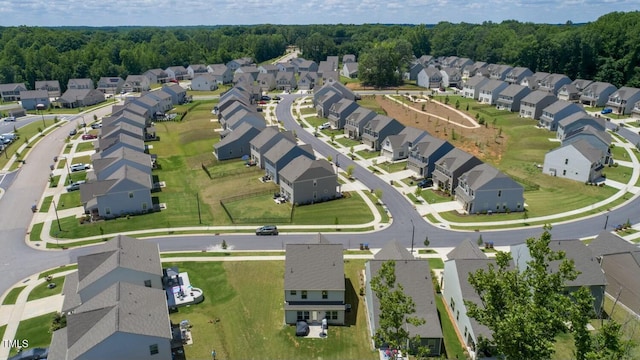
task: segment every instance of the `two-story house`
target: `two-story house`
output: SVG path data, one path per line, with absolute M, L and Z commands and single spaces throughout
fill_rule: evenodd
M 35 84 L 34 89 L 37 90 L 45 90 L 47 91 L 50 98 L 56 98 L 62 95 L 60 84 L 58 80 L 46 80 L 44 81 L 35 81 Z
M 264 154 L 278 142 L 283 139 L 286 139 L 295 144 L 297 140 L 291 131 L 286 131 L 280 132 L 277 126 L 269 126 L 264 129 L 256 136 L 250 142 L 251 161 L 255 163 L 259 168 L 264 169 L 265 165 L 263 159 Z
M 9 84 L 0 84 L 0 98 L 4 101 L 20 101 L 20 93 L 23 91 L 28 91 L 24 83 L 11 83 Z
M 169 80 L 173 80 L 180 81 L 188 79 L 189 75 L 187 69 L 183 66 L 171 66 L 167 68 L 166 67 L 165 71 L 168 76 Z
M 479 96 L 480 90 L 489 80 L 487 77 L 481 76 L 476 75 L 468 79 L 463 86 L 463 96 L 466 98 L 475 99 L 477 100 Z
M 344 127 L 345 135 L 351 139 L 360 140 L 362 136 L 364 129 L 368 122 L 375 118 L 377 114 L 373 111 L 364 107 L 360 106 L 346 117 L 345 125 Z
M 487 164 L 480 164 L 460 176 L 455 193 L 456 200 L 460 203 L 465 211 L 469 214 L 484 213 L 492 213 L 517 212 L 524 211 L 524 187 L 512 179 L 492 166 Z
M 523 97 L 520 103 L 520 117 L 530 118 L 538 120 L 542 114 L 543 109 L 550 105 L 557 100 L 556 96 L 546 91 L 539 90 L 535 90 Z
M 20 96 L 22 107 L 26 110 L 35 110 L 41 107 L 48 109 L 50 105 L 50 99 L 47 90 L 27 90 L 20 92 Z
M 636 102 L 640 101 L 640 89 L 636 88 L 628 87 L 622 87 L 616 91 L 609 96 L 606 106 L 613 109 L 613 113 L 622 115 L 626 114 L 630 114 Z
M 155 69 L 150 69 L 143 73 L 143 75 L 149 79 L 149 83 L 152 84 L 163 84 L 168 82 L 169 81 L 169 77 L 167 73 L 162 69 L 157 68 Z
M 491 79 L 482 86 L 478 95 L 478 102 L 493 105 L 495 105 L 500 93 L 507 88 L 508 84 L 507 82 L 500 80 L 495 80 Z
M 398 121 L 385 115 L 378 114 L 365 125 L 363 129 L 362 138 L 363 143 L 369 146 L 373 150 L 378 152 L 381 148 L 381 143 L 387 136 L 396 134 L 403 130 L 404 126 Z
M 315 160 L 315 155 L 310 144 L 297 145 L 296 143 L 292 143 L 289 139 L 284 138 L 279 141 L 271 148 L 265 152 L 262 158 L 264 162 L 265 174 L 267 178 L 271 179 L 274 183 L 279 184 L 279 172 L 286 166 L 295 158 L 302 155 Z
M 572 133 L 578 129 L 582 128 L 588 125 L 598 130 L 602 131 L 606 131 L 606 122 L 604 118 L 600 117 L 595 117 L 591 115 L 587 114 L 583 112 L 578 112 L 564 118 L 558 122 L 556 137 L 560 140 L 564 140 L 566 135 Z
M 330 124 L 332 128 L 337 129 L 343 129 L 345 126 L 347 117 L 357 109 L 359 108 L 359 105 L 354 101 L 344 98 L 339 101 L 331 105 L 329 109 L 328 118 Z
M 414 171 L 418 177 L 426 178 L 430 178 L 435 168 L 435 163 L 446 154 L 454 148 L 454 146 L 448 142 L 434 137 L 430 135 L 426 135 L 416 143 L 409 149 L 409 155 L 407 163 L 407 169 Z
M 558 100 L 544 108 L 540 117 L 538 126 L 551 131 L 557 131 L 558 122 L 569 116 L 576 113 L 585 113 L 585 112 L 581 105 L 575 103 L 562 100 Z
M 476 166 L 482 163 L 482 161 L 472 155 L 457 148 L 454 148 L 436 162 L 432 176 L 434 185 L 438 189 L 446 193 L 453 195 L 458 185 L 458 180 L 461 175 Z
M 612 94 L 618 89 L 610 83 L 602 82 L 592 82 L 583 90 L 580 96 L 580 102 L 586 106 L 595 107 L 602 107 L 606 105 L 611 94 Z
M 418 86 L 430 89 L 439 89 L 442 85 L 442 74 L 437 68 L 433 67 L 426 67 L 419 72 L 417 78 L 416 83 Z
M 533 72 L 529 69 L 525 67 L 515 67 L 508 72 L 505 78 L 505 81 L 510 84 L 520 84 L 523 80 L 525 78 L 533 75 Z
M 223 64 L 212 64 L 207 66 L 208 72 L 215 78 L 219 85 L 227 84 L 233 81 L 234 72 L 225 65 Z
M 410 149 L 424 138 L 429 135 L 426 131 L 412 127 L 406 127 L 397 134 L 387 136 L 383 141 L 381 145 L 381 155 L 385 157 L 390 161 L 395 161 L 405 159 L 409 156 Z
M 523 98 L 530 93 L 531 90 L 527 87 L 522 85 L 516 84 L 511 84 L 499 93 L 496 102 L 496 108 L 499 110 L 507 110 L 513 112 L 520 112 L 520 105 Z
M 586 183 L 591 183 L 596 182 L 602 179 L 602 171 L 604 168 L 608 157 L 607 153 L 591 145 L 588 141 L 583 139 L 575 142 L 566 144 L 558 148 L 549 151 L 545 156 L 543 167 L 543 173 L 553 176 L 556 176 Z
M 291 204 L 295 204 L 304 205 L 327 201 L 339 197 L 337 176 L 331 164 L 326 159 L 318 159 L 314 160 L 304 155 L 300 155 L 289 162 L 279 173 L 280 194 L 286 198 Z
M 562 86 L 569 84 L 572 82 L 570 78 L 563 74 L 550 74 L 543 79 L 538 83 L 539 85 L 538 89 L 540 90 L 547 91 L 556 95 Z

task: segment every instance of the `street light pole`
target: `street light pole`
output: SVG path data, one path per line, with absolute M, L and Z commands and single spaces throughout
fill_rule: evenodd
M 415 227 L 412 219 L 410 219 L 412 227 L 412 231 L 411 246 L 411 252 L 413 255 L 414 249 L 414 243 Z
M 199 223 L 200 224 L 202 224 L 201 215 L 201 213 L 199 199 L 198 193 L 196 193 L 196 199 L 198 211 Z
M 43 126 L 43 132 L 45 127 L 46 129 L 46 125 L 44 117 L 44 110 L 40 110 L 42 118 Z
M 56 218 L 58 228 L 60 232 L 62 231 L 58 215 L 57 210 L 57 205 L 53 199 L 52 201 L 54 208 L 54 210 Z

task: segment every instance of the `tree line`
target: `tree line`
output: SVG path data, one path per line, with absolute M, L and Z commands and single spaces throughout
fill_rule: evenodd
M 330 55 L 352 54 L 379 61 L 390 60 L 383 55 L 399 51 L 391 60 L 403 62 L 397 64 L 397 71 L 407 67 L 405 50 L 418 57 L 422 55 L 467 57 L 473 60 L 527 67 L 531 70 L 565 74 L 572 78 L 583 78 L 609 82 L 617 86 L 640 86 L 640 11 L 610 13 L 593 22 L 584 24 L 538 24 L 509 21 L 498 23 L 487 22 L 479 24 L 441 22 L 435 25 L 392 25 L 376 24 L 354 25 L 275 25 L 191 27 L 112 27 L 104 28 L 82 27 L 77 28 L 11 27 L 0 27 L 0 83 L 25 82 L 32 87 L 36 80 L 58 79 L 64 88 L 68 79 L 89 77 L 96 81 L 102 76 L 126 76 L 132 74 L 139 74 L 149 69 L 178 65 L 224 63 L 235 58 L 251 56 L 259 63 L 283 55 L 288 45 L 296 45 L 301 49 L 305 58 L 318 62 Z M 380 74 L 395 80 L 390 74 Z

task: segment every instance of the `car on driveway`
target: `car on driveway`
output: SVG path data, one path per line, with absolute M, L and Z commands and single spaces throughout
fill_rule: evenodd
M 100 121 L 99 123 L 95 123 L 91 124 L 91 128 L 94 129 L 98 129 L 102 127 L 102 123 Z
M 322 130 L 329 129 L 331 126 L 329 122 L 327 122 L 323 123 L 323 124 L 319 126 L 319 130 Z
M 609 114 L 613 112 L 613 109 L 611 108 L 604 108 L 601 112 L 601 114 Z
M 261 100 L 266 101 L 270 101 L 271 99 L 271 97 L 266 95 L 262 95 L 264 96 L 261 96 Z
M 82 136 L 82 140 L 87 140 L 96 139 L 97 137 L 96 135 L 90 134 L 83 134 Z
M 66 189 L 69 192 L 79 190 L 81 184 L 83 184 L 86 182 L 83 180 L 72 183 L 66 187 Z
M 266 225 L 256 229 L 256 235 L 278 235 L 278 230 L 276 226 L 274 225 Z
M 424 179 L 419 182 L 418 182 L 417 186 L 421 188 L 424 188 L 433 186 L 433 182 L 432 179 L 428 178 L 429 179 Z
M 88 164 L 78 163 L 80 164 L 74 164 L 70 166 L 70 171 L 72 172 L 81 171 L 85 170 L 90 169 L 91 166 Z

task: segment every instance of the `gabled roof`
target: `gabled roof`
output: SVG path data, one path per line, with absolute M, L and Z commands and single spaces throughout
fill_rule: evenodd
M 447 254 L 447 260 L 473 259 L 487 259 L 486 254 L 474 243 L 469 239 L 465 239 L 456 247 Z
M 516 84 L 511 84 L 508 86 L 500 92 L 499 96 L 513 97 L 519 94 L 525 92 L 527 95 L 529 92 L 529 88 L 525 86 Z
M 584 112 L 583 108 L 579 105 L 575 103 L 563 100 L 558 100 L 543 109 L 543 112 L 546 113 L 555 114 L 568 108 L 573 108 L 574 112 Z
M 427 134 L 416 144 L 413 146 L 418 149 L 419 154 L 426 157 L 430 156 L 442 146 L 448 144 L 452 147 L 454 147 L 446 141 L 432 136 Z
M 187 69 L 183 66 L 179 65 L 181 66 L 171 66 L 166 69 L 166 71 L 172 71 L 176 74 L 185 74 L 187 73 Z
M 354 62 L 348 62 L 350 63 L 345 63 L 344 67 L 345 66 L 348 72 L 349 73 L 353 73 L 358 71 L 358 63 Z
M 411 260 L 415 259 L 413 255 L 395 239 L 387 242 L 374 256 L 374 260 Z
M 231 71 L 226 65 L 222 64 L 212 64 L 208 66 L 211 70 L 211 74 L 215 76 L 221 76 L 228 72 L 232 72 Z
M 93 88 L 93 83 L 92 79 L 86 78 L 82 78 L 80 79 L 69 79 L 68 82 L 68 88 L 77 87 L 87 87 L 91 89 Z
M 152 163 L 151 156 L 143 152 L 136 151 L 129 148 L 123 147 L 109 154 L 108 157 L 101 157 L 99 152 L 98 156 L 92 157 L 92 166 L 95 172 L 97 173 L 122 160 L 125 160 L 142 165 L 147 166 L 151 169 Z
M 157 77 L 166 77 L 168 76 L 164 70 L 162 69 L 157 68 L 155 69 L 151 69 L 146 71 L 144 74 L 148 73 L 152 74 Z
M 116 136 L 122 133 L 126 133 L 134 137 L 142 139 L 143 137 L 143 130 L 139 127 L 130 124 L 126 122 L 119 122 L 119 123 L 112 125 L 107 126 L 103 126 L 100 131 L 101 131 L 101 138 L 107 138 L 112 136 Z
M 300 155 L 288 163 L 280 172 L 279 176 L 292 182 L 319 179 L 333 176 L 337 178 L 332 165 L 327 160 L 323 159 L 313 160 L 304 155 Z
M 604 131 L 605 127 L 605 122 L 606 122 L 604 118 L 597 118 L 584 112 L 576 112 L 564 118 L 558 122 L 558 127 L 565 127 L 577 121 L 585 119 L 591 120 L 599 124 Z
M 608 293 L 615 297 L 628 308 L 636 312 L 640 307 L 640 252 L 636 251 L 604 255 L 601 261 L 601 266 L 604 271 L 607 282 L 606 288 Z
M 571 84 L 579 91 L 581 91 L 585 89 L 588 86 L 594 82 L 592 80 L 580 79 L 574 79 Z
M 270 149 L 264 154 L 264 158 L 274 163 L 278 162 L 281 158 L 295 147 L 297 146 L 296 144 L 287 139 L 281 139 Z
M 622 87 L 616 91 L 612 94 L 611 93 L 610 98 L 617 99 L 619 99 L 625 101 L 640 93 L 640 89 L 636 88 L 628 87 Z
M 365 129 L 370 129 L 375 132 L 379 132 L 389 125 L 394 122 L 399 122 L 395 119 L 387 116 L 386 115 L 378 114 L 366 125 L 365 124 Z
M 521 100 L 521 103 L 526 103 L 537 104 L 546 98 L 553 97 L 551 98 L 556 98 L 553 94 L 545 91 L 540 90 L 536 90 L 531 92 L 527 95 Z
M 21 100 L 37 99 L 41 99 L 43 98 L 48 99 L 48 91 L 46 90 L 30 90 L 24 91 L 20 91 L 20 96 Z
M 375 112 L 367 108 L 360 106 L 349 115 L 345 118 L 349 121 L 352 121 L 358 124 L 362 121 L 366 120 L 366 119 L 370 120 L 374 118 L 377 114 Z
M 276 77 L 276 81 L 283 81 L 281 80 L 288 81 L 294 81 L 295 79 L 295 74 L 291 72 L 285 72 L 281 71 L 277 73 Z
M 478 85 L 486 83 L 489 79 L 483 76 L 477 75 L 469 78 L 466 82 L 464 86 L 465 87 L 469 88 L 478 86 Z
M 67 358 L 77 358 L 116 333 L 131 334 L 161 338 L 170 340 L 172 336 L 169 324 L 167 302 L 163 290 L 135 285 L 123 282 L 118 282 L 109 287 L 77 308 L 73 314 L 67 316 Z
M 454 171 L 469 161 L 476 157 L 464 151 L 457 148 L 454 148 L 441 158 L 437 163 L 439 165 L 449 170 L 450 171 Z
M 490 91 L 492 92 L 502 86 L 509 85 L 505 81 L 493 79 L 491 79 L 485 83 L 481 88 L 481 91 Z
M 240 124 L 240 125 L 217 143 L 214 146 L 215 149 L 218 149 L 226 145 L 234 142 L 238 140 L 243 138 L 245 135 L 249 134 L 249 136 L 258 134 L 260 130 L 249 123 L 245 122 Z M 247 153 L 249 152 L 249 149 L 246 149 Z
M 585 135 L 589 135 L 594 136 L 600 140 L 606 145 L 610 145 L 612 140 L 612 136 L 605 131 L 599 130 L 590 125 L 587 125 L 583 127 L 571 132 L 568 135 L 567 133 L 564 141 L 571 141 L 575 137 Z
M 78 101 L 83 101 L 94 89 L 88 88 L 90 89 L 74 89 L 68 88 L 64 93 L 59 99 L 60 102 L 67 103 L 74 103 Z
M 207 66 L 203 64 L 190 64 L 188 68 L 190 68 L 195 72 L 200 72 L 207 71 Z
M 274 137 L 282 137 L 287 139 L 293 143 L 296 143 L 296 140 L 291 131 L 280 132 L 278 126 L 268 126 L 260 132 L 260 134 L 253 138 L 250 142 L 251 145 L 256 147 L 259 149 L 261 148 Z
M 583 94 L 594 94 L 594 96 L 598 96 L 604 91 L 608 88 L 614 87 L 612 88 L 616 89 L 614 88 L 616 87 L 609 83 L 605 82 L 593 82 L 586 86 L 583 90 Z
M 112 137 L 106 138 L 102 138 L 95 142 L 95 143 L 100 151 L 101 152 L 105 151 L 111 147 L 120 143 L 129 145 L 131 147 L 143 151 L 145 147 L 144 142 L 142 139 L 131 136 L 127 134 L 119 134 Z
M 329 290 L 344 291 L 345 288 L 343 249 L 342 244 L 323 243 L 291 244 L 286 244 L 285 267 L 285 273 L 284 286 L 285 290 L 295 289 L 304 290 Z
M 603 255 L 631 252 L 636 252 L 640 251 L 640 247 L 608 231 L 603 231 L 598 234 L 598 236 L 588 244 L 588 248 L 590 249 L 594 256 L 599 257 Z
M 563 251 L 568 259 L 573 259 L 575 268 L 579 273 L 578 277 L 574 280 L 566 283 L 567 286 L 578 286 L 605 285 L 606 281 L 602 270 L 596 258 L 588 247 L 581 241 L 577 239 L 569 240 L 551 240 L 548 247 L 553 251 Z M 550 271 L 558 271 L 559 261 L 552 261 L 549 265 Z
M 58 80 L 46 80 L 44 81 L 35 81 L 35 89 L 42 89 L 49 88 L 56 89 L 60 90 L 60 85 Z
M 460 181 L 466 182 L 469 187 L 475 191 L 486 190 L 492 190 L 523 189 L 523 187 L 505 174 L 489 164 L 484 163 L 479 165 L 478 165 L 460 176 Z

